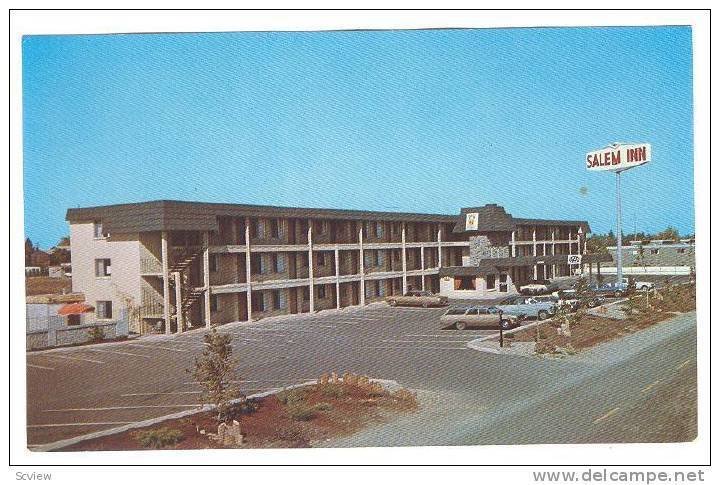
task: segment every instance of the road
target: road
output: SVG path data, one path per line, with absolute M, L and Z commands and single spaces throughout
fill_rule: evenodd
M 683 328 L 675 333 L 665 331 L 627 337 L 623 348 L 605 354 L 589 352 L 578 358 L 552 360 L 481 353 L 466 347 L 468 341 L 495 332 L 488 329 L 458 331 L 441 329 L 437 319 L 445 309 L 393 308 L 376 303 L 367 307 L 225 325 L 220 330 L 233 334 L 240 388 L 247 393 L 299 383 L 331 371 L 349 371 L 398 381 L 404 386 L 420 390 L 421 398 L 429 403 L 421 413 L 397 422 L 407 428 L 395 434 L 396 443 L 383 439 L 375 444 L 431 444 L 440 441 L 454 444 L 507 442 L 594 441 L 603 435 L 586 430 L 587 421 L 619 407 L 597 430 L 606 429 L 621 414 L 638 415 L 636 392 L 653 382 L 666 380 L 659 375 L 686 361 L 684 373 L 692 370 L 695 361 L 694 316 L 669 326 L 663 323 L 657 328 Z M 201 330 L 181 335 L 145 337 L 126 342 L 27 353 L 28 397 L 28 444 L 37 445 L 195 407 L 200 390 L 186 371 L 202 348 Z M 612 435 L 619 440 L 634 441 L 635 435 L 620 427 Z M 372 438 L 373 430 L 358 435 L 356 443 Z M 639 345 L 647 341 L 658 342 L 650 347 Z

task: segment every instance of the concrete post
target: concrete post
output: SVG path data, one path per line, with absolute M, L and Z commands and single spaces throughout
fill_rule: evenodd
M 568 253 L 569 255 L 572 254 L 572 242 L 573 244 L 572 231 L 570 230 L 568 230 Z M 570 275 L 572 275 L 572 267 L 568 266 Z
M 361 306 L 365 306 L 365 277 L 364 258 L 363 235 L 363 227 L 364 223 L 361 222 L 361 226 L 358 237 L 359 245 L 359 257 L 360 279 L 360 302 Z
M 176 308 L 176 318 L 177 328 L 176 333 L 182 333 L 184 321 L 183 322 L 182 301 L 182 291 L 181 287 L 182 281 L 182 276 L 181 272 L 174 272 L 175 286 Z
M 163 281 L 163 301 L 164 305 L 163 314 L 165 322 L 165 333 L 169 335 L 171 330 L 170 303 L 170 290 L 169 267 L 168 240 L 167 232 L 162 230 L 161 235 L 161 252 Z
M 551 240 L 552 240 L 551 245 L 551 255 L 555 255 L 556 251 L 555 244 L 555 228 L 552 229 Z M 556 277 L 556 268 L 557 264 L 553 263 L 551 269 L 551 277 L 554 278 Z
M 577 250 L 578 250 L 577 254 L 580 255 L 582 254 L 581 247 L 581 236 L 578 232 L 577 239 Z M 583 274 L 583 265 L 582 263 L 578 265 L 578 267 L 580 270 L 581 274 Z
M 512 257 L 516 257 L 516 231 L 512 231 L 511 234 L 511 255 Z
M 405 222 L 402 223 L 401 236 L 402 258 L 402 273 L 403 295 L 407 293 L 407 269 L 406 246 L 406 226 Z
M 203 235 L 203 243 L 204 247 L 203 260 L 204 296 L 204 324 L 208 329 L 211 325 L 210 293 L 210 275 L 209 260 L 210 256 L 209 252 L 210 234 L 207 230 Z
M 307 235 L 308 243 L 308 260 L 309 268 L 308 272 L 309 282 L 309 309 L 310 313 L 314 313 L 314 274 L 313 251 L 313 242 L 312 238 L 313 234 L 313 224 L 311 218 L 308 221 L 308 231 Z
M 245 221 L 245 258 L 246 280 L 247 292 L 246 290 L 247 306 L 247 321 L 252 321 L 252 293 L 251 270 L 251 253 L 250 230 L 250 218 L 246 216 Z
M 336 298 L 336 308 L 339 310 L 341 306 L 340 289 L 340 279 L 339 256 L 339 250 L 337 247 L 334 249 L 335 271 L 335 276 L 336 282 L 335 280 Z
M 536 257 L 537 255 L 536 231 L 536 227 L 533 227 L 532 237 L 533 245 L 533 256 Z M 533 274 L 534 279 L 538 280 L 538 268 L 537 264 L 534 264 L 533 269 Z
M 438 268 L 442 268 L 442 228 L 441 226 L 438 230 L 437 234 L 438 250 Z
M 425 273 L 424 252 L 424 246 L 420 246 L 421 272 L 421 288 L 424 292 L 425 288 Z

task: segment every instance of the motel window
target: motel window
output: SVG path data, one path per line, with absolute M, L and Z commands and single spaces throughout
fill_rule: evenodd
M 265 223 L 263 220 L 259 219 L 256 222 L 256 230 L 255 228 L 256 237 L 262 239 L 266 237 L 265 228 Z
M 489 289 L 495 289 L 496 285 L 496 275 L 494 274 L 488 274 L 486 277 L 486 288 Z
M 285 254 L 272 254 L 273 271 L 276 273 L 281 273 L 285 271 Z
M 310 295 L 309 288 L 307 287 L 303 287 L 302 295 L 303 301 L 309 301 L 310 299 Z
M 93 228 L 94 238 L 99 239 L 103 239 L 107 237 L 107 235 L 103 230 L 102 222 L 96 221 L 93 223 Z
M 317 295 L 318 299 L 325 299 L 326 297 L 326 290 L 325 285 L 317 285 L 316 287 Z
M 325 235 L 328 231 L 328 221 L 324 220 L 323 220 L 319 222 L 317 231 L 319 235 Z
M 253 292 L 251 298 L 252 311 L 262 312 L 265 311 L 265 305 L 264 294 L 261 292 Z
M 376 235 L 378 238 L 382 238 L 384 235 L 384 230 L 383 223 L 381 222 L 377 222 L 376 225 Z
M 217 254 L 210 254 L 209 263 L 209 268 L 210 272 L 217 272 L 218 270 L 219 262 L 218 264 L 219 255 Z
M 455 277 L 454 282 L 454 290 L 476 290 L 475 281 L 475 277 L 471 276 L 462 276 L 460 277 Z
M 324 266 L 326 265 L 326 261 L 325 254 L 322 252 L 318 252 L 317 255 L 317 265 L 320 266 Z
M 112 319 L 112 301 L 96 301 L 96 317 L 99 319 Z
M 212 294 L 210 296 L 210 311 L 213 312 L 217 312 L 219 308 L 218 302 L 218 295 Z
M 95 277 L 107 277 L 111 275 L 111 259 L 95 259 Z
M 251 257 L 251 270 L 253 274 L 262 274 L 263 265 L 262 260 L 261 254 L 252 254 Z
M 378 282 L 378 296 L 384 297 L 386 294 L 386 286 L 385 282 Z
M 270 237 L 273 238 L 278 238 L 279 236 L 279 224 L 277 219 L 271 219 L 269 224 L 270 226 Z
M 503 273 L 499 275 L 499 291 L 502 292 L 507 292 L 508 290 L 508 275 Z
M 384 266 L 385 262 L 385 255 L 383 251 L 379 249 L 376 253 L 376 265 L 379 266 Z
M 273 309 L 278 310 L 283 308 L 282 294 L 280 290 L 272 290 Z
M 81 324 L 81 316 L 77 314 L 72 314 L 74 315 L 68 315 L 67 320 L 67 325 L 70 326 L 76 326 Z

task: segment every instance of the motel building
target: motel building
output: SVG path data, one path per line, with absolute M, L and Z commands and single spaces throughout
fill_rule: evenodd
M 568 256 L 585 253 L 585 236 L 591 231 L 586 221 L 515 219 L 497 204 L 462 209 L 460 215 L 447 215 L 281 207 L 172 201 L 145 202 L 67 210 L 72 250 L 73 292 L 82 292 L 95 313 L 82 316 L 85 322 L 111 320 L 121 313 L 129 316 L 131 333 L 173 333 L 213 324 L 255 320 L 274 315 L 303 313 L 368 304 L 411 290 L 426 290 L 457 298 L 479 298 L 512 294 L 529 279 L 565 277 L 579 270 L 580 265 L 570 265 Z M 592 263 L 591 255 L 583 255 L 583 263 Z

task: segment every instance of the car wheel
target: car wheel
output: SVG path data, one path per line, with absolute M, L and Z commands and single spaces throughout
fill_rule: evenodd
M 543 310 L 542 310 L 538 312 L 538 320 L 545 320 L 547 319 L 549 315 L 547 311 Z
M 614 292 L 614 296 L 619 298 L 620 297 L 622 296 L 622 292 L 618 290 Z
M 647 285 L 643 285 L 640 289 L 642 290 L 640 291 L 648 291 L 649 289 Z
M 503 330 L 508 330 L 512 328 L 513 326 L 512 322 L 510 320 L 504 319 L 501 322 L 501 326 Z
M 389 299 L 388 304 L 393 307 L 397 306 L 397 301 L 395 300 L 390 300 Z
M 423 308 L 428 308 L 428 304 L 427 302 L 423 302 L 422 305 Z
M 454 325 L 457 330 L 464 330 L 466 327 L 466 323 L 461 321 L 459 321 L 454 324 Z

